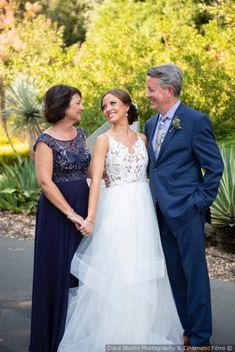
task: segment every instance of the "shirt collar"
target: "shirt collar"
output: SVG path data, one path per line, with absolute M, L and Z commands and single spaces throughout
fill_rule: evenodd
M 178 100 L 175 105 L 174 105 L 169 109 L 165 115 L 163 115 L 163 117 L 167 116 L 168 118 L 168 119 L 172 120 L 173 117 L 175 113 L 181 102 L 181 100 Z M 162 117 L 161 113 L 160 116 L 161 117 Z

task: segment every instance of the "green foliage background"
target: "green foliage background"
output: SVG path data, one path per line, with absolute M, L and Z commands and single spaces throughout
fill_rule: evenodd
M 147 69 L 151 66 L 169 62 L 174 62 L 182 68 L 184 73 L 184 83 L 182 99 L 185 103 L 208 114 L 211 118 L 216 135 L 220 140 L 235 133 L 235 3 L 231 0 L 221 0 L 221 2 L 184 0 L 156 0 L 136 1 L 132 0 L 72 1 L 75 11 L 62 17 L 61 1 L 56 0 L 47 2 L 42 1 L 43 11 L 34 18 L 21 15 L 24 1 L 18 1 L 18 11 L 16 15 L 16 30 L 24 46 L 19 50 L 10 47 L 9 55 L 0 64 L 0 72 L 5 86 L 9 84 L 20 74 L 33 78 L 41 99 L 47 88 L 56 83 L 70 84 L 79 87 L 83 93 L 85 108 L 82 125 L 89 134 L 102 124 L 104 120 L 99 108 L 101 95 L 108 89 L 115 87 L 127 89 L 141 110 L 141 124 L 143 128 L 144 121 L 153 114 L 145 97 L 145 79 Z M 66 7 L 66 2 L 62 6 Z
M 148 68 L 159 64 L 171 62 L 178 64 L 184 72 L 184 81 L 182 100 L 187 104 L 208 114 L 212 121 L 216 137 L 231 146 L 235 145 L 235 0 L 83 0 L 40 0 L 35 13 L 27 9 L 28 0 L 0 0 L 0 84 L 0 105 L 15 113 L 8 114 L 7 122 L 11 131 L 18 126 L 21 132 L 19 138 L 29 135 L 31 147 L 36 137 L 32 130 L 33 123 L 37 120 L 41 129 L 45 127 L 44 123 L 39 119 L 41 102 L 45 91 L 52 85 L 61 83 L 76 86 L 82 91 L 85 108 L 81 125 L 85 128 L 88 135 L 97 129 L 104 121 L 100 108 L 100 98 L 106 90 L 116 87 L 128 90 L 139 107 L 141 114 L 141 129 L 146 121 L 153 113 L 145 96 L 145 81 Z M 39 192 L 36 182 L 33 161 L 5 155 L 5 161 L 16 160 L 11 166 L 0 163 L 0 209 L 8 209 L 16 212 L 21 211 L 34 212 Z M 5 120 L 0 121 L 0 148 L 8 142 L 3 134 Z M 228 217 L 227 198 L 221 195 L 226 209 L 225 217 Z M 21 82 L 21 89 L 15 89 L 15 82 Z M 234 188 L 234 182 L 230 180 L 227 186 Z M 13 98 L 9 99 L 9 91 L 13 92 Z M 6 3 L 12 12 L 7 13 Z M 4 15 L 8 19 L 3 26 Z M 230 213 L 234 215 L 234 209 L 230 207 Z M 4 159 L 0 149 L 0 160 Z M 22 96 L 26 99 L 17 99 Z M 234 196 L 234 192 L 229 193 Z

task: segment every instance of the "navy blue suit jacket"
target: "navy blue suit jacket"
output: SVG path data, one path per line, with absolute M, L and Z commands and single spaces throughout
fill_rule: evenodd
M 187 223 L 190 218 L 197 212 L 204 213 L 214 200 L 216 196 L 220 180 L 223 170 L 223 162 L 213 134 L 211 124 L 209 118 L 201 112 L 190 108 L 181 103 L 177 109 L 174 116 L 180 119 L 181 129 L 176 129 L 170 126 L 163 142 L 157 160 L 152 145 L 152 141 L 158 120 L 159 114 L 155 115 L 146 122 L 145 127 L 145 131 L 148 141 L 147 145 L 149 157 L 148 174 L 153 200 L 157 202 L 168 223 L 174 227 Z

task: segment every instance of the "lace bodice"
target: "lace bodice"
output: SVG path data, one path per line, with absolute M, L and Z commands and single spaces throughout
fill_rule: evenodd
M 148 162 L 148 156 L 145 144 L 143 140 L 138 136 L 138 138 L 131 149 L 133 150 L 129 152 L 129 148 L 123 144 L 107 134 L 109 141 L 109 148 L 108 152 L 106 156 L 105 165 L 105 170 L 109 178 L 110 182 L 110 186 L 118 185 L 126 183 L 139 182 L 147 182 L 147 177 L 146 170 Z
M 56 139 L 45 133 L 42 133 L 38 138 L 34 146 L 34 150 L 36 150 L 36 146 L 38 142 L 43 142 L 49 146 L 52 150 L 53 154 L 53 176 L 52 178 L 54 182 L 73 181 L 79 179 L 86 179 L 87 175 L 87 171 L 90 163 L 91 157 L 86 145 L 85 139 L 85 135 L 82 129 L 78 127 L 77 132 L 77 136 L 71 140 L 63 141 Z

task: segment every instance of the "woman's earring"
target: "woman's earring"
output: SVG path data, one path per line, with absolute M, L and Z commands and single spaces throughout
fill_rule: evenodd
M 125 116 L 128 117 L 128 112 L 126 112 Z

